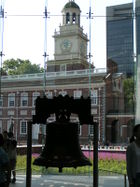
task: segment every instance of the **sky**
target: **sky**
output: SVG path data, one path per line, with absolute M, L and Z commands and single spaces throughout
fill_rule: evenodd
M 3 60 L 14 58 L 28 59 L 33 63 L 38 64 L 43 67 L 44 63 L 44 58 L 43 56 L 45 50 L 48 56 L 48 60 L 52 60 L 54 52 L 54 40 L 53 36 L 55 30 L 59 32 L 59 25 L 62 24 L 61 10 L 62 10 L 64 6 L 69 0 L 58 0 L 60 1 L 52 0 L 0 0 L 0 3 L 4 6 L 5 16 L 4 22 L 3 53 L 4 53 Z M 105 68 L 106 66 L 106 12 L 106 6 L 109 6 L 122 4 L 131 2 L 134 0 L 74 0 L 79 6 L 81 10 L 81 26 L 83 26 L 84 32 L 89 36 L 89 20 L 86 16 L 89 10 L 90 2 L 92 7 L 93 18 L 91 21 L 91 50 L 92 58 L 91 60 L 94 64 L 96 68 Z M 45 32 L 45 20 L 43 16 L 44 10 L 45 5 L 47 5 L 48 14 L 49 16 L 47 20 L 47 32 Z M 97 17 L 101 15 L 103 17 Z

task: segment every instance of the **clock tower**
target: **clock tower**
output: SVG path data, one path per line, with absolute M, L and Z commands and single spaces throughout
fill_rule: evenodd
M 57 32 L 56 30 L 53 37 L 54 37 L 55 45 L 54 59 L 55 65 L 59 65 L 58 64 L 66 70 L 79 69 L 83 69 L 88 67 L 87 58 L 87 46 L 88 40 L 87 35 L 83 33 L 83 29 L 80 25 L 80 15 L 81 11 L 79 7 L 75 2 L 74 0 L 69 0 L 69 2 L 65 4 L 65 5 L 62 11 L 62 24 L 59 29 L 61 29 Z M 73 66 L 73 68 L 67 68 L 71 66 Z M 65 64 L 65 69 L 64 67 Z

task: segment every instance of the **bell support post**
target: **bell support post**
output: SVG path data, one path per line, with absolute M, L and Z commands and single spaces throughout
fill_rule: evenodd
M 31 187 L 31 174 L 32 176 L 31 171 L 31 167 L 32 153 L 32 125 L 33 125 L 32 121 L 28 121 L 27 126 L 27 160 L 26 164 L 27 162 L 26 169 L 26 187 Z

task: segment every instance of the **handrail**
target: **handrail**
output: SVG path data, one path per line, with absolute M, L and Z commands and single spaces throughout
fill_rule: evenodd
M 96 68 L 98 69 L 94 68 L 96 69 L 89 69 L 79 70 L 67 71 L 51 72 L 46 72 L 46 78 L 60 77 L 65 76 L 65 77 L 68 76 L 79 76 L 83 75 L 96 74 L 106 73 L 106 68 Z M 5 80 L 18 79 L 18 80 L 22 79 L 37 78 L 41 78 L 41 80 L 44 76 L 44 73 L 35 73 L 33 74 L 29 74 L 13 75 L 3 76 L 0 78 L 4 81 Z

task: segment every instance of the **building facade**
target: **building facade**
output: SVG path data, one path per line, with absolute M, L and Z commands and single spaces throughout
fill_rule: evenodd
M 108 60 L 107 65 L 108 69 L 106 81 L 106 139 L 107 141 L 112 143 L 113 144 L 121 144 L 128 143 L 130 138 L 132 135 L 132 130 L 134 126 L 135 122 L 134 123 L 135 120 L 134 109 L 127 106 L 126 108 L 126 101 L 124 93 L 123 81 L 127 78 L 126 77 L 123 73 L 118 73 L 117 70 L 117 65 L 114 61 L 110 60 Z
M 32 119 L 32 115 L 36 114 L 35 113 L 35 99 L 39 96 L 44 96 L 44 74 L 39 74 L 22 75 L 10 76 L 2 76 L 2 95 L 0 105 L 0 131 L 9 130 L 12 122 L 14 134 L 18 141 L 19 142 L 25 142 L 27 137 L 27 122 Z M 57 96 L 61 94 L 64 96 L 66 94 L 75 98 L 80 98 L 83 94 L 84 98 L 89 96 L 89 76 L 91 76 L 91 84 L 90 86 L 92 106 L 91 112 L 94 116 L 94 120 L 98 121 L 101 129 L 100 134 L 100 139 L 102 142 L 105 138 L 105 83 L 104 78 L 106 74 L 106 71 L 98 72 L 99 69 L 95 70 L 84 69 L 84 70 L 63 71 L 57 72 L 51 72 L 46 75 L 46 87 L 45 94 L 48 98 L 52 98 L 53 96 Z M 84 125 L 80 127 L 80 138 L 81 144 L 87 144 L 88 142 L 89 136 L 93 137 L 93 126 Z M 33 139 L 37 141 L 39 137 L 39 134 L 45 134 L 45 125 L 35 124 L 33 127 Z M 75 116 L 70 120 L 78 122 L 78 117 Z M 50 120 L 54 121 L 54 115 Z
M 134 75 L 134 57 L 133 44 L 134 40 L 133 17 L 133 6 L 132 2 L 127 4 L 118 5 L 107 7 L 106 11 L 107 19 L 106 23 L 107 27 L 107 59 L 111 59 L 117 63 L 118 67 L 118 72 L 124 73 L 128 76 L 130 76 Z M 137 26 L 137 42 L 139 39 L 139 30 Z M 136 12 L 138 9 L 138 2 L 137 5 Z M 138 25 L 138 21 L 137 19 L 137 23 Z M 140 45 L 138 45 L 137 50 L 139 46 Z
M 122 81 L 128 77 L 132 77 L 135 85 L 135 77 L 137 70 L 137 62 L 135 65 L 134 56 L 134 47 L 136 47 L 136 55 L 140 54 L 140 30 L 139 26 L 140 22 L 140 1 L 136 0 L 135 9 L 135 17 L 133 10 L 134 8 L 132 3 L 118 5 L 107 7 L 106 11 L 107 13 L 106 26 L 107 24 L 107 68 L 108 66 L 108 61 L 111 61 L 117 65 L 116 72 L 107 82 L 106 88 L 108 84 L 112 84 L 112 91 L 107 92 L 107 97 L 106 103 L 109 103 L 109 97 L 108 95 L 113 94 L 110 98 L 112 105 L 107 105 L 108 109 L 107 108 L 106 121 L 106 125 L 107 131 L 106 138 L 115 143 L 125 142 L 129 141 L 129 138 L 132 134 L 132 130 L 135 123 L 135 100 L 133 97 L 133 106 L 128 107 L 126 103 L 126 99 L 124 95 L 124 90 L 120 92 L 114 92 L 114 88 L 119 84 L 115 83 L 113 79 L 114 76 L 121 77 Z M 134 18 L 136 18 L 136 27 L 135 29 Z M 132 87 L 133 91 L 133 95 L 136 95 L 134 90 Z

